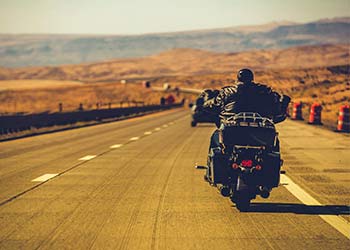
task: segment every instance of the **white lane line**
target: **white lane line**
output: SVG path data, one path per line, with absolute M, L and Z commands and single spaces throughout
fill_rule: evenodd
M 110 148 L 115 149 L 115 148 L 119 148 L 123 146 L 123 144 L 117 144 L 110 146 Z
M 322 206 L 322 204 L 320 203 L 300 187 L 295 183 L 288 177 L 285 175 L 281 175 L 281 182 L 288 184 L 284 186 L 288 191 L 292 193 L 295 197 L 305 204 L 308 205 Z M 350 223 L 349 223 L 344 219 L 339 216 L 335 215 L 319 215 L 322 219 L 332 226 L 350 240 Z
M 162 126 L 165 128 L 167 128 L 169 126 L 166 124 Z
M 141 139 L 138 137 L 133 137 L 128 140 L 132 141 L 135 141 Z
M 143 134 L 145 135 L 151 135 L 153 133 L 150 131 L 148 131 Z
M 162 128 L 158 127 L 154 129 L 156 130 L 154 131 L 158 131 L 161 130 L 161 129 Z
M 58 175 L 59 174 L 45 174 L 43 175 L 38 177 L 32 180 L 32 182 L 43 182 L 48 180 Z
M 79 160 L 84 161 L 90 160 L 96 157 L 96 155 L 89 155 L 85 156 L 79 159 Z

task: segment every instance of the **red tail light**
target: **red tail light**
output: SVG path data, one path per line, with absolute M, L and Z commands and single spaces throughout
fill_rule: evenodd
M 233 169 L 238 169 L 239 167 L 240 166 L 236 163 L 233 163 L 232 166 Z
M 263 168 L 262 167 L 261 165 L 256 165 L 255 169 L 259 171 Z
M 253 161 L 251 160 L 242 160 L 241 165 L 244 167 L 252 167 L 253 163 Z

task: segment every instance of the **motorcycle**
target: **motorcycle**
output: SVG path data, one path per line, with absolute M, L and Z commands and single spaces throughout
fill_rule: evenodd
M 217 124 L 219 121 L 217 115 L 206 111 L 203 107 L 204 103 L 208 100 L 213 98 L 218 94 L 218 90 L 214 90 L 206 89 L 196 100 L 195 104 L 191 106 L 191 114 L 192 118 L 191 123 L 191 127 L 196 127 L 198 123 L 213 123 Z
M 263 198 L 268 198 L 272 189 L 278 187 L 280 179 L 280 169 L 283 163 L 280 156 L 278 136 L 273 120 L 260 116 L 258 113 L 244 112 L 236 114 L 234 113 L 223 113 L 221 117 L 221 123 L 218 130 L 219 136 L 219 146 L 210 149 L 208 155 L 208 162 L 206 170 L 205 179 L 212 185 L 218 187 L 222 195 L 226 197 L 230 197 L 231 201 L 235 203 L 239 211 L 248 211 L 250 206 L 251 201 L 259 195 Z

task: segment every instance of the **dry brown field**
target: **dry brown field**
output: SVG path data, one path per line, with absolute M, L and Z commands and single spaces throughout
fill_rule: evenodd
M 148 104 L 159 102 L 160 97 L 167 94 L 152 91 L 141 87 L 141 81 L 148 79 L 155 85 L 161 85 L 166 82 L 173 86 L 197 88 L 218 88 L 235 83 L 235 74 L 241 67 L 249 67 L 255 71 L 257 82 L 268 84 L 278 91 L 290 95 L 294 101 L 302 101 L 306 104 L 304 108 L 305 119 L 307 119 L 309 106 L 314 102 L 322 103 L 323 107 L 323 117 L 326 125 L 334 127 L 336 123 L 338 110 L 340 105 L 349 103 L 350 92 L 349 79 L 349 64 L 350 60 L 349 45 L 338 45 L 305 46 L 279 50 L 269 50 L 251 51 L 239 53 L 215 53 L 206 51 L 187 49 L 176 49 L 149 57 L 130 59 L 122 59 L 91 64 L 69 65 L 54 67 L 37 67 L 12 69 L 6 68 L 0 68 L 0 98 L 0 113 L 28 112 L 32 113 L 43 112 L 57 112 L 59 103 L 63 103 L 63 109 L 67 111 L 74 110 L 82 103 L 86 109 L 96 108 L 96 103 L 117 105 L 121 102 L 142 101 Z M 127 79 L 127 84 L 120 84 L 121 79 Z M 186 95 L 190 100 L 196 97 Z M 181 95 L 179 99 L 185 97 Z
M 31 89 L 52 88 L 64 88 L 68 87 L 79 86 L 83 84 L 82 82 L 74 81 L 70 81 L 48 80 L 26 79 L 22 80 L 0 80 L 0 91 L 9 90 L 18 90 Z
M 144 104 L 158 104 L 163 93 L 154 92 L 149 89 L 146 89 L 134 84 L 106 83 L 96 83 L 94 84 L 85 84 L 77 86 L 36 88 L 30 89 L 21 89 L 0 91 L 0 114 L 8 114 L 21 112 L 26 113 L 55 112 L 59 110 L 59 103 L 63 103 L 63 111 L 72 111 L 77 110 L 80 104 L 83 104 L 83 109 L 96 109 L 96 104 L 99 103 L 99 108 L 108 108 L 108 104 L 111 103 L 112 107 L 120 107 L 121 105 L 124 107 L 136 104 L 133 102 L 144 102 Z
M 305 120 L 308 120 L 310 106 L 314 103 L 320 103 L 323 107 L 322 115 L 324 124 L 329 127 L 335 128 L 337 121 L 338 112 L 340 105 L 350 104 L 350 84 L 349 65 L 347 66 L 320 67 L 305 69 L 286 69 L 264 70 L 259 70 L 255 72 L 255 81 L 261 83 L 269 85 L 275 90 L 281 93 L 286 94 L 292 97 L 293 102 L 301 101 L 305 104 L 303 110 Z M 181 86 L 195 88 L 208 88 L 217 89 L 234 83 L 236 77 L 234 73 L 225 73 L 223 74 L 215 74 L 186 77 L 178 77 L 174 78 L 170 77 L 156 80 L 153 84 L 160 85 L 164 82 L 168 82 L 175 86 Z

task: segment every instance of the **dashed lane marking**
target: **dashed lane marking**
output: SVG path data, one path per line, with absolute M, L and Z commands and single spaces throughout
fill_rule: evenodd
M 135 141 L 141 139 L 138 137 L 133 137 L 128 140 L 132 141 Z
M 29 192 L 39 187 L 47 182 L 57 176 L 60 176 L 80 166 L 86 162 L 94 158 L 102 155 L 110 151 L 111 150 L 109 150 L 97 155 L 87 155 L 77 160 L 83 161 L 79 163 L 78 163 L 67 169 L 59 173 L 55 174 L 45 174 L 37 178 L 32 180 L 32 182 L 39 182 L 32 187 L 31 187 L 25 190 L 24 191 L 13 196 L 4 201 L 0 202 L 0 206 L 2 206 Z M 129 143 L 127 142 L 124 144 L 116 144 L 109 147 L 112 149 L 119 148 Z M 167 127 L 176 123 L 177 122 L 173 121 L 165 125 L 163 125 L 163 127 Z M 134 137 L 130 138 L 129 142 L 133 141 L 140 139 L 140 137 Z M 144 135 L 149 135 L 153 133 L 150 131 L 148 131 L 144 133 Z M 153 130 L 156 131 L 160 131 L 161 129 L 162 128 L 158 127 Z M 184 119 L 183 117 L 181 120 Z M 134 118 L 137 119 L 139 118 Z
M 85 156 L 79 159 L 79 160 L 83 161 L 87 161 L 92 159 L 96 157 L 96 155 L 88 155 L 86 156 Z
M 58 175 L 59 174 L 45 174 L 43 175 L 38 177 L 32 180 L 32 182 L 44 182 Z
M 322 204 L 320 203 L 300 187 L 295 183 L 288 177 L 285 175 L 281 175 L 281 182 L 285 183 L 284 187 L 290 192 L 298 199 L 302 202 L 307 205 L 321 206 Z M 335 215 L 319 215 L 321 218 L 349 239 L 350 239 L 350 223 L 349 223 L 344 219 L 339 216 Z
M 166 124 L 162 126 L 165 128 L 167 128 L 169 126 Z

